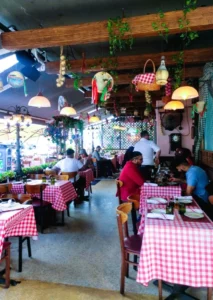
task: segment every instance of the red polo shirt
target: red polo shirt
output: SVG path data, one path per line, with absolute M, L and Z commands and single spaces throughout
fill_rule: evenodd
M 123 201 L 127 201 L 127 197 L 133 194 L 139 194 L 140 192 L 140 187 L 144 184 L 144 180 L 137 165 L 132 162 L 133 161 L 128 161 L 125 165 L 119 177 L 119 179 L 123 182 L 123 186 L 121 188 L 121 198 Z

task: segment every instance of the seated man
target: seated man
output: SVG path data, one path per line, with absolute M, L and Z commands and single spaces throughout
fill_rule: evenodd
M 136 151 L 132 152 L 131 159 L 128 161 L 126 163 L 120 174 L 119 179 L 123 182 L 123 186 L 119 189 L 121 189 L 121 198 L 123 201 L 127 201 L 127 197 L 131 195 L 132 194 L 139 194 L 140 192 L 140 188 L 144 183 L 144 179 L 141 174 L 140 169 L 143 160 L 141 152 Z
M 68 149 L 67 152 L 66 158 L 63 159 L 58 162 L 53 168 L 54 169 L 58 171 L 60 172 L 58 173 L 65 172 L 77 172 L 83 168 L 83 164 L 78 160 L 74 158 L 74 153 L 76 152 L 72 149 Z M 76 177 L 76 181 L 74 183 L 74 178 L 70 179 L 71 183 L 72 182 L 76 189 L 81 199 L 83 199 L 85 184 L 86 182 L 84 177 L 80 177 L 78 173 L 77 173 Z
M 100 156 L 99 151 L 100 153 L 101 147 L 99 146 L 97 146 L 95 151 L 92 154 L 92 158 L 95 158 L 97 162 L 97 166 L 99 170 L 99 174 L 105 176 L 105 177 L 110 176 L 112 176 L 115 171 L 115 169 L 111 161 L 112 160 L 109 160 Z
M 197 166 L 191 165 L 188 161 L 184 160 L 183 161 L 179 161 L 176 166 L 179 172 L 182 171 L 186 172 L 186 185 L 187 183 L 186 191 L 186 195 L 192 195 L 195 199 L 201 208 L 206 212 L 207 212 L 209 205 L 208 198 L 209 196 L 205 186 L 207 186 L 209 181 L 206 172 L 201 168 Z M 176 181 L 183 182 L 184 180 L 177 178 L 171 178 L 171 181 Z

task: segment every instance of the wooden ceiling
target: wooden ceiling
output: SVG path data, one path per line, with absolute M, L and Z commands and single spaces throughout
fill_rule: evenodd
M 101 20 L 95 14 L 95 9 L 93 15 L 93 22 L 89 22 L 83 23 L 75 24 L 69 25 L 44 28 L 33 28 L 29 29 L 29 26 L 13 32 L 5 32 L 1 34 L 1 40 L 2 48 L 9 50 L 15 51 L 23 49 L 45 48 L 46 53 L 57 50 L 58 55 L 60 45 L 68 46 L 72 51 L 73 56 L 70 61 L 72 73 L 73 72 L 83 75 L 80 84 L 83 88 L 91 86 L 91 79 L 94 73 L 103 69 L 103 67 L 108 59 L 107 50 L 108 33 L 107 28 L 107 19 Z M 183 12 L 174 6 L 174 10 L 166 12 L 164 21 L 169 27 L 171 38 L 171 43 L 164 50 L 163 44 L 157 33 L 152 27 L 153 22 L 158 22 L 158 17 L 153 3 L 153 8 L 149 14 L 134 15 L 126 19 L 130 25 L 131 31 L 131 35 L 135 38 L 136 48 L 132 50 L 121 53 L 117 56 L 115 69 L 119 73 L 114 80 L 118 86 L 118 92 L 113 95 L 106 106 L 112 113 L 115 102 L 121 105 L 129 106 L 130 111 L 136 108 L 144 107 L 144 94 L 133 95 L 133 102 L 129 103 L 129 88 L 125 86 L 130 84 L 134 76 L 141 71 L 146 60 L 150 57 L 158 67 L 161 55 L 166 55 L 166 66 L 174 66 L 173 56 L 179 52 L 179 45 L 177 48 L 177 33 L 181 33 L 178 24 L 178 19 L 182 17 Z M 185 78 L 198 78 L 202 76 L 202 70 L 205 63 L 213 60 L 213 42 L 211 38 L 213 29 L 213 6 L 199 7 L 187 15 L 190 25 L 190 30 L 195 30 L 200 32 L 200 38 L 192 44 L 191 49 L 184 50 L 185 72 Z M 46 73 L 55 78 L 59 70 L 59 60 L 46 62 Z M 90 104 L 91 98 L 91 92 L 85 92 L 85 99 L 81 96 L 75 98 L 76 108 L 80 109 Z M 73 78 L 67 78 L 63 90 L 59 88 L 55 94 L 73 93 Z M 82 62 L 81 53 L 85 53 L 86 58 L 85 63 L 85 69 L 86 73 L 81 74 Z M 153 100 L 161 99 L 162 93 L 153 93 Z M 87 55 L 87 50 L 94 46 L 94 49 L 101 49 Z M 97 2 L 98 10 L 105 1 L 101 1 L 100 6 Z M 210 4 L 204 1 L 203 5 Z M 138 10 L 134 8 L 135 14 Z M 115 6 L 118 1 L 114 1 Z M 111 65 L 110 70 L 114 69 Z M 138 9 L 140 13 L 142 8 Z M 150 53 L 150 47 L 153 49 Z M 108 15 L 109 18 L 114 16 Z M 128 10 L 124 13 L 128 14 Z

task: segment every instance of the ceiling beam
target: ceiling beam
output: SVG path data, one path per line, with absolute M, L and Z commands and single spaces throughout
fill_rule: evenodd
M 129 70 L 143 68 L 145 61 L 151 57 L 154 62 L 156 66 L 158 66 L 162 55 L 165 55 L 166 59 L 166 65 L 168 66 L 175 65 L 174 56 L 178 55 L 179 51 L 170 51 L 172 52 L 156 53 L 152 53 L 137 55 L 121 56 L 117 57 L 116 66 L 111 65 L 108 69 L 115 70 Z M 198 64 L 205 63 L 213 60 L 213 47 L 209 47 L 211 48 L 206 48 L 187 50 L 184 51 L 184 58 L 185 64 Z M 106 65 L 110 58 L 108 57 L 101 59 L 102 58 L 96 59 L 86 59 L 85 62 L 86 65 L 85 72 L 94 72 L 103 70 L 104 63 Z M 45 64 L 46 68 L 46 72 L 49 74 L 58 74 L 59 70 L 59 61 L 55 61 L 53 62 L 48 62 Z M 82 66 L 82 60 L 72 60 L 68 62 L 70 63 L 72 72 L 81 72 Z
M 203 67 L 199 66 L 195 67 L 191 67 L 185 68 L 185 78 L 198 78 L 202 76 L 203 74 Z M 135 75 L 130 73 L 126 73 L 128 74 L 120 74 L 115 76 L 114 79 L 116 85 L 121 85 L 130 84 L 132 81 Z M 90 77 L 84 77 L 86 78 L 82 78 L 79 83 L 79 86 L 86 87 L 91 86 L 92 78 Z M 67 78 L 65 81 L 65 87 L 68 88 L 73 88 L 74 80 L 74 79 Z M 91 98 L 91 92 L 85 92 L 84 97 L 87 98 Z
M 105 42 L 109 39 L 107 27 L 107 20 L 104 21 L 78 24 L 74 25 L 54 27 L 10 32 L 6 32 L 1 34 L 2 47 L 9 50 L 19 50 L 37 48 L 52 47 L 66 45 L 73 45 L 94 43 L 101 42 Z M 157 14 L 152 14 L 135 17 L 131 17 L 126 19 L 130 26 L 131 30 L 131 35 L 136 38 L 156 36 L 159 34 L 152 27 L 153 22 L 159 22 L 159 18 Z M 200 7 L 195 10 L 188 13 L 187 18 L 189 21 L 191 30 L 196 30 L 200 31 L 213 29 L 213 6 L 209 6 L 207 7 Z M 174 34 L 180 31 L 178 19 L 183 18 L 183 10 L 166 12 L 163 22 L 164 22 L 168 25 L 170 34 Z M 125 37 L 129 37 L 127 33 Z

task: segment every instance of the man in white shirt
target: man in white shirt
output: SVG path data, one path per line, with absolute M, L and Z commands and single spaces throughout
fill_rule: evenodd
M 54 169 L 61 172 L 77 172 L 83 168 L 83 165 L 81 161 L 74 158 L 74 153 L 76 152 L 72 149 L 68 149 L 67 152 L 66 158 L 63 159 L 58 162 L 53 168 Z M 80 197 L 81 198 L 83 198 L 84 189 L 85 185 L 85 178 L 79 176 L 78 172 L 76 176 L 76 180 L 74 183 L 74 178 L 73 178 L 70 180 L 73 184 L 77 190 Z
M 159 147 L 152 141 L 149 140 L 149 135 L 147 131 L 142 131 L 141 133 L 141 137 L 140 141 L 137 142 L 134 147 L 134 151 L 140 151 L 143 157 L 143 162 L 141 166 L 141 170 L 142 174 L 146 180 L 149 180 L 151 177 L 151 172 L 154 167 L 154 162 L 157 166 L 159 163 L 159 159 L 161 151 Z M 155 156 L 155 162 L 154 159 L 154 153 L 156 153 Z

